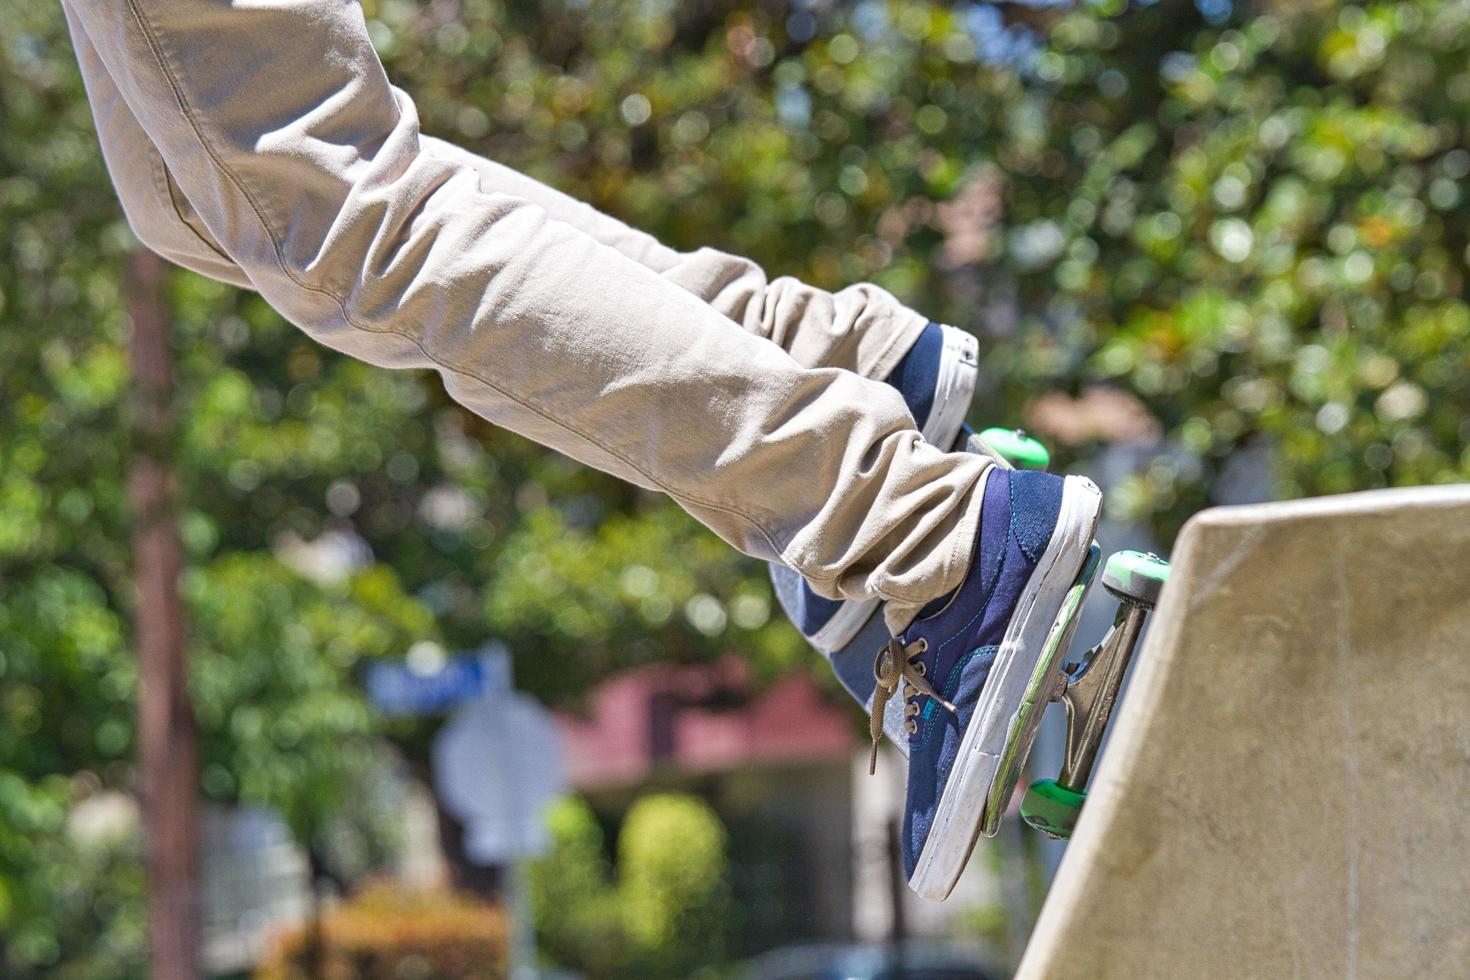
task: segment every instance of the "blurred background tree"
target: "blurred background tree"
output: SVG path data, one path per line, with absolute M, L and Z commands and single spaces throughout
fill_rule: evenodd
M 417 98 L 426 129 L 546 180 L 684 248 L 714 245 L 830 288 L 866 278 L 981 336 L 986 381 L 972 422 L 1034 421 L 1074 465 L 1110 439 L 1144 440 L 1145 463 L 1108 505 L 1169 537 L 1187 515 L 1216 498 L 1240 452 L 1264 453 L 1280 496 L 1464 479 L 1470 468 L 1470 311 L 1465 304 L 1470 16 L 1466 0 L 1021 4 L 796 0 L 547 0 L 363 0 L 371 32 L 393 78 Z M 193 687 L 204 740 L 203 792 L 214 800 L 269 805 L 330 865 L 320 830 L 351 810 L 388 737 L 412 765 L 422 765 L 433 723 L 385 722 L 367 707 L 354 678 L 362 663 L 426 640 L 460 649 L 500 636 L 515 650 L 520 685 L 555 703 L 571 703 L 608 670 L 662 659 L 697 661 L 738 649 L 766 676 L 815 662 L 774 612 L 762 569 L 732 554 L 669 503 L 578 467 L 462 412 L 427 375 L 376 371 L 311 344 L 254 297 L 178 272 L 170 285 L 177 330 Z M 132 787 L 134 669 L 123 475 L 127 459 L 122 258 L 134 246 L 108 185 L 57 5 L 0 1 L 0 549 L 0 972 L 14 976 L 131 976 L 141 961 L 140 892 L 127 844 L 77 857 L 88 869 L 62 875 L 57 855 L 73 853 L 67 814 L 102 790 Z M 1084 424 L 1045 408 L 1085 402 L 1100 390 L 1124 401 L 1129 425 Z M 589 911 L 592 933 L 622 926 Z

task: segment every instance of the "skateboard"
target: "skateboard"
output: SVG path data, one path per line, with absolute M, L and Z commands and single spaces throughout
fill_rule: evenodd
M 1156 555 L 1124 550 L 1110 557 L 1102 576 L 1103 588 L 1119 602 L 1113 624 L 1101 642 L 1086 651 L 1078 662 L 1064 665 L 1060 675 L 1052 681 L 1048 699 L 1064 703 L 1068 722 L 1064 762 L 1058 778 L 1033 781 L 1021 803 L 1022 819 L 1031 827 L 1056 839 L 1070 838 L 1086 798 L 1086 789 L 1128 666 L 1132 658 L 1148 613 L 1156 606 L 1170 570 L 1168 562 Z
M 1101 549 L 1095 542 L 1054 623 L 1007 740 L 1007 754 L 992 783 L 982 820 L 982 833 L 994 837 L 1017 785 L 1048 703 L 1062 701 L 1069 719 L 1065 763 L 1058 778 L 1037 780 L 1029 787 L 1021 805 L 1022 818 L 1030 827 L 1056 838 L 1069 837 L 1086 796 L 1086 786 L 1124 676 L 1147 617 L 1168 577 L 1169 564 L 1156 556 L 1127 550 L 1113 555 L 1103 568 L 1102 580 L 1105 590 L 1120 602 L 1113 626 L 1103 640 L 1074 663 L 1063 662 L 1101 563 Z M 865 711 L 871 712 L 876 684 L 874 653 L 890 641 L 882 614 L 875 613 L 847 645 L 825 656 L 843 687 Z M 1008 468 L 1047 469 L 1051 457 L 1045 446 L 1019 429 L 998 427 L 966 435 L 964 450 L 987 455 Z M 909 754 L 902 699 L 891 699 L 885 707 L 881 728 L 889 741 L 905 758 Z M 779 604 L 791 616 L 801 584 L 798 575 L 785 567 L 772 566 L 772 578 Z

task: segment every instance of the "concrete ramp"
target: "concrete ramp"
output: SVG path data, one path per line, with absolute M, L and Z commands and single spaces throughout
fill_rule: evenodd
M 1142 648 L 1082 816 L 1019 970 L 1024 980 L 1142 980 L 1146 978 L 1389 978 L 1470 976 L 1470 485 L 1375 492 L 1203 512 L 1183 530 L 1173 554 L 1173 573 Z

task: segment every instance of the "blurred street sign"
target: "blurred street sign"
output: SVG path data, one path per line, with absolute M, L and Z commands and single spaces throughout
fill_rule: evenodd
M 508 651 L 501 643 L 491 643 L 472 653 L 447 656 L 436 645 L 417 644 L 403 661 L 376 661 L 367 666 L 365 684 L 370 702 L 387 715 L 421 715 L 442 713 L 459 704 L 509 687 L 510 668 Z
M 443 808 L 463 825 L 462 846 L 467 860 L 482 867 L 499 866 L 507 870 L 505 898 L 509 905 L 508 976 L 513 980 L 533 980 L 540 975 L 529 894 L 521 862 L 544 854 L 551 843 L 544 820 L 546 807 L 565 792 L 567 784 L 557 730 L 550 712 L 535 699 L 512 688 L 509 653 L 502 645 L 498 679 L 477 698 L 462 705 L 437 736 L 432 747 L 431 766 L 435 794 Z
M 433 747 L 432 765 L 436 794 L 447 810 L 465 825 L 464 846 L 468 859 L 483 866 L 502 865 L 541 854 L 549 844 L 543 819 L 545 807 L 566 790 L 566 783 L 556 731 L 550 712 L 529 695 L 503 688 L 462 707 L 440 732 Z

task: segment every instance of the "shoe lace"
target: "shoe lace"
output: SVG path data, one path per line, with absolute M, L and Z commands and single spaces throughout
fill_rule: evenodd
M 870 735 L 872 742 L 869 772 L 875 775 L 878 750 L 884 731 L 884 717 L 887 705 L 902 683 L 905 702 L 904 730 L 911 735 L 917 732 L 917 717 L 921 711 L 917 698 L 929 697 L 953 714 L 957 712 L 956 706 L 940 695 L 926 679 L 926 665 L 919 658 L 927 649 L 927 641 L 921 637 L 906 646 L 895 638 L 879 650 L 874 663 L 875 686 L 870 717 Z

